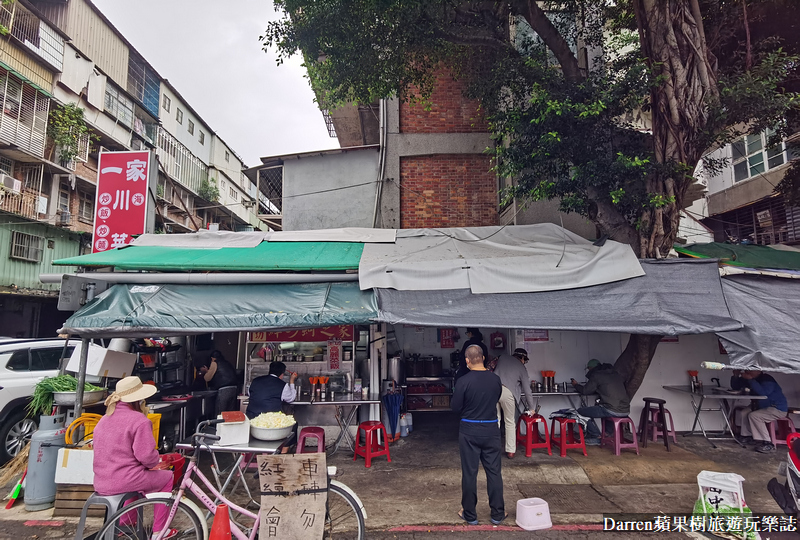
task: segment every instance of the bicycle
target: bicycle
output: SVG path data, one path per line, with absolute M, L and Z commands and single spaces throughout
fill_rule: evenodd
M 241 526 L 231 518 L 230 522 L 232 537 L 238 540 L 256 540 L 261 520 L 260 511 L 255 513 L 234 503 L 220 493 L 198 467 L 199 450 L 210 441 L 220 440 L 218 436 L 201 432 L 204 428 L 221 422 L 221 420 L 212 420 L 199 423 L 197 431 L 192 437 L 193 454 L 189 459 L 179 487 L 175 494 L 151 494 L 126 506 L 110 516 L 96 536 L 97 540 L 112 539 L 148 540 L 152 537 L 159 540 L 171 529 L 177 529 L 178 534 L 168 540 L 204 540 L 208 534 L 208 525 L 199 506 L 184 496 L 187 491 L 195 496 L 210 513 L 214 515 L 219 504 L 227 504 L 231 512 L 255 520 L 251 528 Z M 366 513 L 360 500 L 347 486 L 331 478 L 330 470 L 336 468 L 328 468 L 328 494 L 323 538 L 327 540 L 364 540 Z M 157 536 L 153 537 L 154 514 L 157 507 L 163 505 L 170 507 L 165 527 Z M 211 496 L 203 490 L 202 485 L 206 487 Z

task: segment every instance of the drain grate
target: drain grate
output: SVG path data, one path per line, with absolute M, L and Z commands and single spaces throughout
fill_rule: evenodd
M 587 484 L 577 485 L 529 484 L 519 484 L 518 488 L 525 498 L 541 498 L 547 502 L 551 514 L 591 514 L 618 513 L 621 509 L 595 490 L 592 486 Z

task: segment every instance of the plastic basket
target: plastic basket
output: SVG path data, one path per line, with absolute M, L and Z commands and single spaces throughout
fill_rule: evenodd
M 152 424 L 153 428 L 153 434 L 156 445 L 156 448 L 158 448 L 159 442 L 159 435 L 161 415 L 160 413 L 151 413 L 147 415 Z

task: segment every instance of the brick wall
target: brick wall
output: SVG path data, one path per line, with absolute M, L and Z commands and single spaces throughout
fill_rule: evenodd
M 490 156 L 479 154 L 449 154 L 401 158 L 400 167 L 401 195 L 400 228 L 456 227 L 498 225 L 497 198 L 497 184 Z
M 444 68 L 436 79 L 435 88 L 428 103 L 419 103 L 412 105 L 404 101 L 400 107 L 400 132 L 405 133 L 482 133 L 488 131 L 488 125 L 480 109 L 477 101 L 467 99 L 463 96 L 464 82 L 453 79 Z M 429 110 L 425 110 L 427 106 L 431 106 Z

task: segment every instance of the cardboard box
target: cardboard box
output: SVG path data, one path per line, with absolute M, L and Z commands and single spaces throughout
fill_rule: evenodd
M 87 362 L 87 375 L 102 377 L 123 378 L 131 375 L 136 363 L 137 358 L 136 354 L 110 350 L 94 344 L 90 342 L 89 346 Z M 76 346 L 70 359 L 67 365 L 67 371 L 77 373 L 79 368 L 82 343 Z
M 432 407 L 450 407 L 450 396 L 433 396 L 432 401 Z
M 93 469 L 93 450 L 89 449 L 62 448 L 58 450 L 55 474 L 55 484 L 93 485 L 94 476 Z

